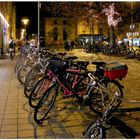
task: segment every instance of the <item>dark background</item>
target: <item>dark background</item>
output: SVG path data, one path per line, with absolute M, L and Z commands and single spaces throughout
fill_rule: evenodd
M 37 33 L 38 29 L 38 2 L 25 2 L 21 1 L 23 2 L 15 2 L 16 8 L 16 28 L 19 29 L 24 28 L 25 26 L 22 22 L 21 20 L 24 18 L 28 18 L 29 20 L 29 21 L 26 27 L 27 28 L 27 32 L 30 34 Z

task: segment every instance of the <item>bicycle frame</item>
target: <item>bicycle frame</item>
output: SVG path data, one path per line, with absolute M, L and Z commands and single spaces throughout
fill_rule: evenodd
M 70 84 L 69 84 L 67 79 L 63 77 L 59 77 L 59 74 L 58 76 L 50 70 L 47 74 L 49 77 L 50 78 L 54 81 L 57 82 L 64 91 L 63 94 L 66 95 L 70 95 L 68 96 L 73 95 L 82 94 L 85 92 L 76 92 L 74 89 L 77 84 L 81 79 L 82 72 L 81 74 L 79 69 L 74 70 L 76 69 L 66 69 L 66 74 L 70 73 L 74 75 L 74 79 L 71 86 Z

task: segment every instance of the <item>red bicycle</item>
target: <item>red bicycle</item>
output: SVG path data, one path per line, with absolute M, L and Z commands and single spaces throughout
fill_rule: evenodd
M 87 105 L 91 108 L 94 112 L 103 111 L 104 103 L 105 99 L 109 101 L 109 94 L 107 93 L 115 94 L 117 89 L 118 97 L 121 98 L 122 96 L 122 86 L 115 80 L 111 80 L 106 77 L 102 77 L 102 80 L 97 78 L 96 79 L 88 77 L 88 72 L 82 72 L 76 69 L 67 69 L 68 67 L 67 63 L 64 61 L 60 59 L 53 59 L 49 61 L 50 65 L 50 70 L 47 75 L 46 78 L 48 82 L 49 80 L 49 85 L 46 89 L 44 93 L 40 96 L 39 100 L 37 100 L 37 104 L 35 108 L 34 117 L 35 122 L 39 123 L 40 125 L 47 116 L 54 104 L 55 103 L 58 92 L 60 86 L 62 90 L 63 89 L 64 94 L 67 95 L 74 97 L 77 99 L 77 103 Z M 117 88 L 114 92 L 111 88 L 110 90 L 110 85 L 116 86 Z M 73 79 L 69 81 L 66 77 L 67 74 L 74 75 L 69 77 Z M 120 104 L 120 99 L 118 103 L 115 102 L 115 106 L 119 106 L 117 105 Z M 96 65 L 100 65 L 103 63 L 96 63 Z

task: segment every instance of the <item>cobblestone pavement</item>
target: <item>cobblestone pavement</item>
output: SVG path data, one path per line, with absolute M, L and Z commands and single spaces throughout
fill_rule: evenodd
M 42 126 L 38 126 L 33 120 L 33 110 L 29 107 L 27 98 L 23 97 L 23 86 L 19 84 L 15 75 L 14 71 L 15 61 L 12 61 L 8 58 L 0 61 L 0 89 L 1 87 L 0 94 L 0 138 L 15 138 L 13 139 L 20 138 L 40 138 L 38 139 L 45 138 L 65 138 L 63 139 L 69 138 L 73 139 L 74 138 L 83 138 L 82 133 L 89 124 L 96 119 L 97 119 L 95 114 L 90 112 L 88 108 L 86 107 L 81 110 L 74 102 L 72 99 L 64 99 L 60 94 L 58 97 L 55 106 L 49 115 L 49 119 L 45 120 Z M 113 61 L 120 61 L 128 65 L 128 69 L 129 68 L 127 77 L 120 82 L 124 85 L 124 98 L 128 100 L 140 100 L 140 88 L 139 90 L 140 84 L 140 61 L 136 60 L 127 59 L 116 57 L 105 56 L 101 54 L 92 54 L 86 53 L 80 50 L 75 50 L 67 53 L 70 55 L 76 55 L 81 60 L 88 60 L 92 61 L 97 60 L 102 60 L 106 62 Z M 131 113 L 115 114 L 128 125 L 139 133 L 140 133 L 140 112 L 135 112 Z M 107 131 L 108 138 L 125 138 L 114 126 Z M 140 107 L 140 103 L 131 103 L 123 102 L 121 107 Z M 89 70 L 90 69 L 95 67 L 89 66 Z

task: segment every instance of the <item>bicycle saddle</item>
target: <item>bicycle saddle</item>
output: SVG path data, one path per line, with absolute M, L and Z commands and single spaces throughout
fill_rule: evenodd
M 107 65 L 106 64 L 106 63 L 102 61 L 96 61 L 91 63 L 94 65 L 101 66 Z

